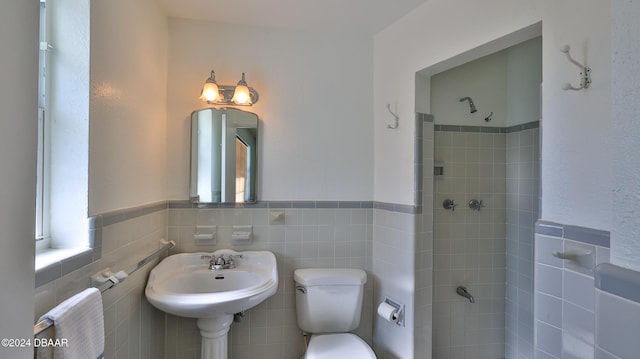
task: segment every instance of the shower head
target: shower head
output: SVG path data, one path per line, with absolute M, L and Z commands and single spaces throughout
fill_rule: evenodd
M 474 105 L 473 101 L 470 97 L 466 96 L 468 97 L 464 97 L 459 100 L 461 102 L 468 101 L 469 103 L 470 109 L 470 113 L 474 113 L 477 112 L 476 106 Z

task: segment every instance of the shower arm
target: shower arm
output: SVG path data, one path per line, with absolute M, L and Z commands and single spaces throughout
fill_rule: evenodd
M 470 113 L 474 113 L 477 112 L 477 109 L 472 99 L 468 96 L 464 97 L 463 97 L 458 101 L 461 102 L 468 101 L 469 103 L 470 109 Z

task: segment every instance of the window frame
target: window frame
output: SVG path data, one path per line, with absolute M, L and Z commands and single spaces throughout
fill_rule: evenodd
M 85 0 L 40 0 L 40 35 L 38 113 L 38 143 L 36 207 L 34 230 L 37 269 L 56 259 L 61 260 L 91 249 L 93 245 L 90 233 L 90 219 L 88 215 L 88 186 L 90 71 L 90 20 L 91 4 Z
M 50 247 L 51 240 L 50 236 L 48 223 L 49 219 L 48 210 L 49 199 L 48 172 L 48 167 L 50 163 L 50 153 L 47 140 L 49 131 L 47 119 L 48 107 L 47 95 L 51 88 L 48 73 L 51 63 L 51 59 L 50 52 L 54 49 L 48 38 L 50 30 L 48 26 L 50 17 L 49 7 L 46 6 L 46 0 L 40 0 L 39 42 L 38 91 L 38 119 L 37 162 L 36 207 L 35 237 L 37 250 L 42 250 Z

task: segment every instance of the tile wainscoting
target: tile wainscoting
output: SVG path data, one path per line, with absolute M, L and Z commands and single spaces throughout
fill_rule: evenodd
M 376 300 L 373 293 L 373 287 L 388 288 L 388 283 L 401 281 L 412 284 L 404 287 L 402 295 L 384 293 L 407 302 L 408 314 L 413 316 L 413 283 L 405 281 L 413 276 L 415 218 L 422 207 L 369 201 L 268 201 L 247 205 L 219 206 L 195 205 L 185 201 L 168 201 L 97 215 L 91 219 L 93 224 L 94 246 L 91 257 L 57 263 L 37 271 L 35 319 L 54 306 L 90 285 L 90 276 L 107 267 L 117 270 L 127 267 L 158 248 L 160 239 L 174 240 L 178 245 L 170 253 L 202 251 L 210 252 L 222 247 L 240 250 L 268 250 L 277 255 L 280 274 L 280 288 L 276 295 L 247 313 L 243 321 L 233 325 L 230 337 L 231 358 L 237 359 L 257 357 L 298 359 L 303 352 L 303 340 L 296 323 L 292 273 L 293 269 L 307 267 L 352 267 L 365 269 L 370 277 L 365 289 L 365 304 L 360 328 L 356 332 L 371 344 L 373 340 Z M 195 320 L 171 316 L 157 310 L 146 301 L 144 294 L 148 272 L 157 264 L 157 259 L 117 286 L 103 293 L 106 342 L 105 354 L 112 358 L 200 358 L 200 337 Z M 193 238 L 197 225 L 217 225 L 217 243 L 200 247 Z M 232 246 L 231 239 L 233 224 L 253 226 L 253 242 L 245 246 Z M 387 333 L 398 332 L 401 337 L 414 330 L 411 318 L 406 328 L 392 328 Z M 284 221 L 270 223 L 271 210 L 284 211 Z M 387 353 L 386 344 L 389 340 L 382 336 L 378 344 L 380 352 Z M 389 271 L 385 265 L 402 263 L 402 271 Z M 375 258 L 383 258 L 378 272 L 373 270 Z M 402 256 L 389 255 L 389 245 Z
M 275 254 L 279 268 L 279 288 L 275 295 L 246 313 L 244 319 L 231 327 L 229 347 L 230 357 L 235 359 L 262 358 L 300 358 L 304 349 L 302 334 L 296 324 L 293 270 L 298 268 L 321 267 L 339 267 L 360 268 L 366 270 L 370 276 L 365 288 L 365 300 L 361 325 L 356 332 L 368 342 L 372 343 L 372 315 L 373 311 L 372 290 L 375 281 L 371 274 L 372 262 L 372 230 L 374 202 L 283 202 L 279 201 L 232 208 L 192 208 L 188 202 L 169 202 L 167 238 L 176 242 L 175 252 L 210 252 L 220 248 L 233 248 L 237 250 L 267 250 Z M 200 337 L 195 320 L 167 315 L 166 329 L 167 333 L 166 358 L 200 358 Z M 198 225 L 217 225 L 217 242 L 212 245 L 198 246 L 193 236 Z M 253 229 L 252 244 L 234 247 L 231 240 L 233 225 L 251 225 Z M 270 214 L 273 211 L 282 211 L 285 215 L 275 222 Z
M 636 358 L 640 352 L 640 343 L 637 339 L 637 334 L 640 330 L 640 272 L 605 263 L 597 266 L 595 272 L 596 296 L 596 316 L 595 339 L 596 347 L 595 358 L 600 359 L 613 359 Z
M 108 267 L 116 271 L 129 267 L 160 247 L 160 239 L 166 238 L 166 203 L 156 203 L 150 205 L 97 215 L 90 220 L 94 223 L 91 229 L 96 239 L 92 251 L 95 258 L 79 256 L 44 268 L 36 272 L 36 279 L 34 320 L 59 303 L 90 286 L 90 276 Z M 144 295 L 148 273 L 159 260 L 155 259 L 118 285 L 102 294 L 104 311 L 105 329 L 105 358 L 135 358 L 148 359 L 164 357 L 165 326 L 165 315 L 147 302 Z
M 536 222 L 535 250 L 535 343 L 536 359 L 563 358 L 588 359 L 594 357 L 596 318 L 596 290 L 594 284 L 594 269 L 597 264 L 609 262 L 609 232 L 588 228 L 541 221 Z M 558 253 L 577 254 L 591 254 L 592 258 L 588 256 L 577 260 L 564 260 L 553 255 Z

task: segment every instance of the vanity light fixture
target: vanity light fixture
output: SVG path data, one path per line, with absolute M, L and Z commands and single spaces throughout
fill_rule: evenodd
M 226 85 L 218 85 L 215 79 L 215 73 L 212 69 L 210 77 L 206 81 L 202 89 L 200 99 L 212 105 L 227 105 L 250 106 L 258 101 L 259 97 L 258 92 L 251 87 L 248 86 L 245 80 L 245 74 L 242 72 L 242 79 L 238 82 L 236 86 Z

